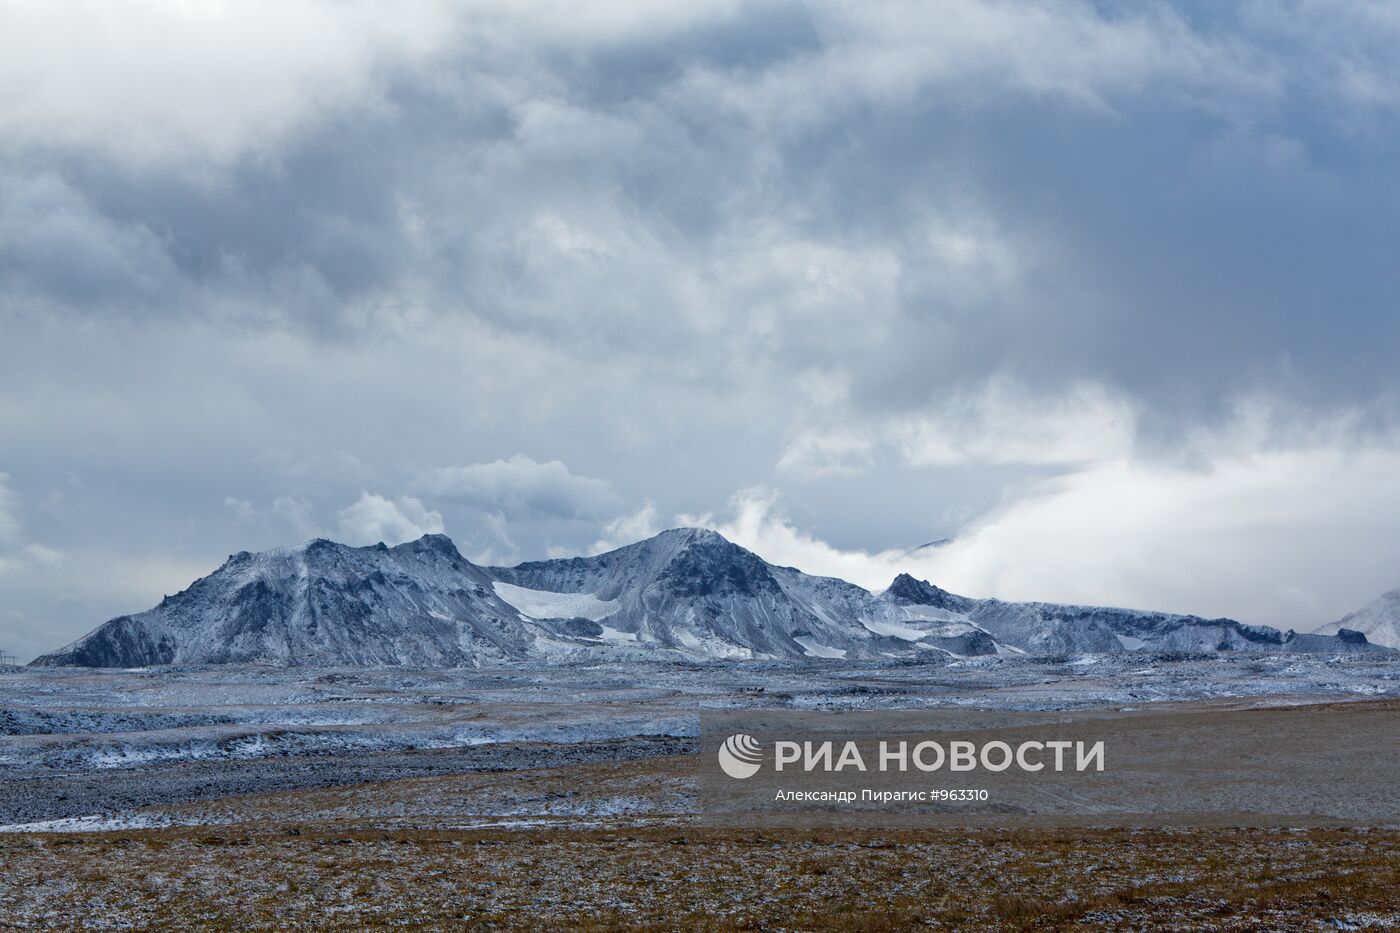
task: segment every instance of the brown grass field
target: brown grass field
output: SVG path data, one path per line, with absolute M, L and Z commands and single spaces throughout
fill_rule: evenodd
M 667 930 L 1327 930 L 1400 928 L 1400 831 L 1371 829 L 1023 830 L 1015 831 L 776 829 L 706 828 L 684 811 L 686 763 L 681 758 L 638 762 L 425 778 L 249 797 L 163 808 L 167 816 L 206 825 L 84 833 L 0 834 L 0 927 L 17 929 L 406 930 L 500 929 Z M 600 818 L 564 786 L 601 788 L 630 802 L 632 811 Z
M 1107 829 L 780 828 L 706 823 L 696 812 L 697 755 L 679 755 L 518 770 L 487 770 L 171 804 L 135 812 L 164 828 L 0 834 L 0 929 L 409 930 L 502 929 L 663 930 L 1335 930 L 1400 928 L 1400 829 L 1275 828 Z
M 111 928 L 240 930 L 358 929 L 811 930 L 1288 930 L 1385 929 L 1400 925 L 1400 833 L 1320 830 L 921 832 L 724 831 L 666 826 L 620 829 L 338 830 L 332 827 L 269 828 L 209 827 L 86 834 L 15 836 L 0 841 L 0 926 L 23 929 Z

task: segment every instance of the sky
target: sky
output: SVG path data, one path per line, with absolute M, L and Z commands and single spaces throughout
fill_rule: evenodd
M 1357 0 L 770 2 L 272 2 L 0 2 L 0 648 L 27 659 L 179 590 L 236 551 L 295 544 L 320 535 L 359 545 L 445 531 L 468 558 L 491 564 L 605 550 L 677 524 L 707 524 L 773 561 L 881 589 L 901 570 L 969 595 L 1137 606 L 1311 630 L 1400 584 L 1400 134 L 1400 5 Z

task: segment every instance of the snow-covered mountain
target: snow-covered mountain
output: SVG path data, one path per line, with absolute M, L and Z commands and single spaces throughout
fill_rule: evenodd
M 775 566 L 710 530 L 673 529 L 641 542 L 599 556 L 535 562 L 487 569 L 501 582 L 534 591 L 592 595 L 610 604 L 610 614 L 594 621 L 603 630 L 601 637 L 613 643 L 661 648 L 716 657 L 865 657 L 925 651 L 964 655 L 995 652 L 991 636 L 964 620 L 921 619 L 853 584 L 838 579 L 810 576 L 792 568 Z M 498 590 L 508 600 L 521 598 L 517 591 Z
M 298 548 L 235 554 L 220 568 L 145 613 L 113 619 L 68 647 L 38 659 L 34 664 L 121 667 L 255 662 L 288 665 L 441 667 L 490 664 L 531 659 L 610 657 L 793 658 L 958 657 L 995 654 L 1180 650 L 1330 651 L 1378 650 L 1359 635 L 1297 635 L 1242 623 L 1152 612 L 967 598 L 903 574 L 878 596 L 853 584 L 774 565 L 708 529 L 675 529 L 602 555 L 524 563 L 513 567 L 479 567 L 462 557 L 447 537 L 433 534 L 397 547 L 351 547 L 320 539 Z
M 1363 633 L 1369 642 L 1400 649 L 1400 589 L 1396 589 L 1381 596 L 1364 607 L 1318 629 L 1317 635 L 1336 635 L 1345 630 Z
M 430 535 L 396 547 L 350 547 L 319 538 L 301 547 L 232 555 L 222 567 L 146 612 L 115 618 L 66 648 L 35 660 L 35 664 L 101 667 L 262 662 L 285 665 L 383 665 L 454 666 L 529 656 L 533 637 L 514 610 L 494 593 L 492 578 L 462 557 L 447 536 Z

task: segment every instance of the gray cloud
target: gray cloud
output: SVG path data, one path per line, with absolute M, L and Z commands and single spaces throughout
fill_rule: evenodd
M 1286 434 L 1344 418 L 1352 429 L 1320 444 L 1341 456 L 1391 445 L 1400 337 L 1396 149 L 1400 70 L 1395 18 L 1376 4 L 1025 3 L 943 0 L 933 3 L 469 4 L 143 5 L 73 39 L 63 4 L 0 7 L 0 83 L 34 90 L 0 102 L 0 465 L 24 506 L 24 538 L 6 558 L 39 541 L 63 562 L 1 580 L 13 643 L 37 651 L 180 586 L 230 552 L 327 534 L 390 538 L 441 524 L 474 556 L 505 560 L 616 543 L 679 513 L 724 515 L 737 489 L 772 488 L 791 525 L 836 548 L 875 553 L 973 529 L 1029 487 L 1089 475 L 1109 461 L 1148 471 L 1251 462 L 1246 437 L 1215 453 L 1195 441 L 1232 418 L 1240 398 L 1265 399 Z M 1379 567 L 1400 564 L 1400 536 L 1380 535 L 1357 590 L 1393 587 Z M 1096 571 L 1100 599 L 1171 593 L 1114 590 L 1121 573 Z M 120 579 L 101 562 L 117 550 L 128 564 Z M 1256 582 L 1282 557 L 1260 555 Z M 1112 484 L 1085 482 L 1074 502 Z

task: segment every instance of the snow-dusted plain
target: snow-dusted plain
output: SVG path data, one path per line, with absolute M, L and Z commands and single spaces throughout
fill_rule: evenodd
M 528 766 L 586 756 L 674 754 L 696 735 L 700 710 L 739 708 L 814 710 L 957 708 L 1031 710 L 1139 706 L 1174 701 L 1234 699 L 1245 705 L 1400 696 L 1400 668 L 1386 655 L 1185 654 L 1140 652 L 1039 657 L 1012 655 L 955 659 L 933 652 L 920 659 L 583 663 L 535 662 L 478 670 L 329 669 L 222 666 L 193 670 L 101 671 L 73 668 L 15 668 L 0 676 L 0 823 L 8 825 L 90 816 L 93 826 L 122 814 L 118 799 L 136 803 L 194 793 L 202 799 L 272 787 L 347 784 L 410 772 L 437 752 L 450 770 Z

